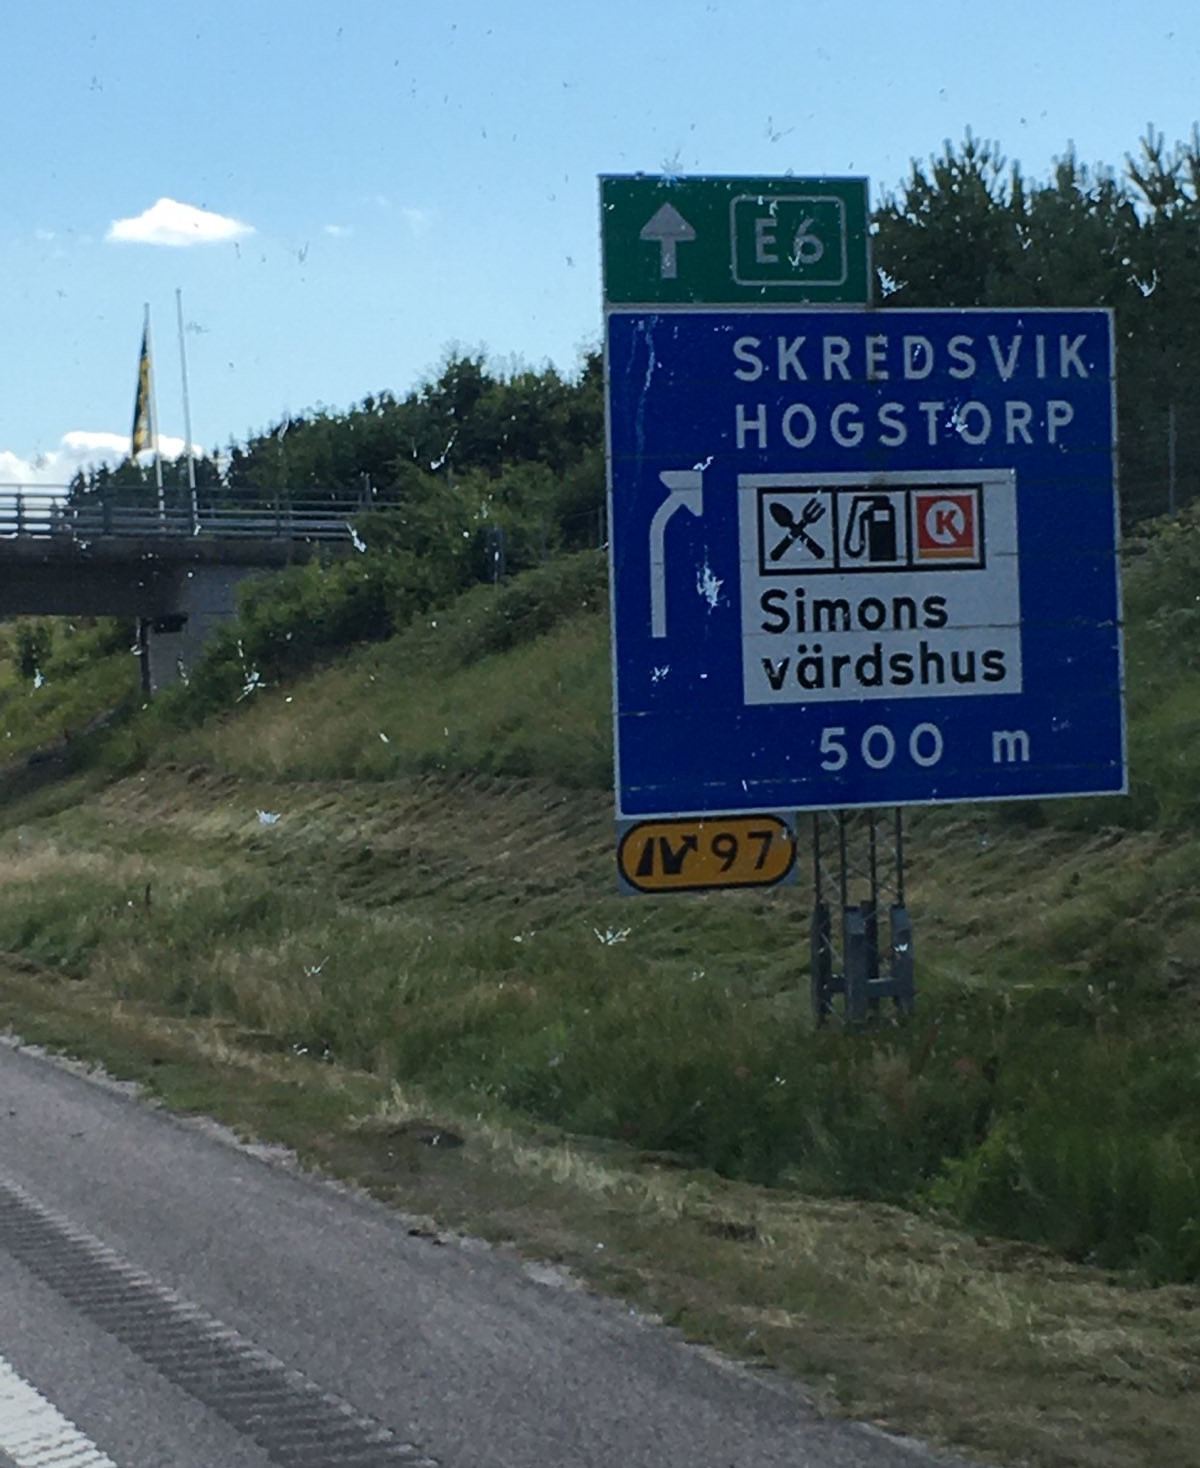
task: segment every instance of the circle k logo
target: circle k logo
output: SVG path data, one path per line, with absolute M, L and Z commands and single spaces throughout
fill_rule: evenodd
M 962 490 L 929 489 L 916 491 L 913 496 L 916 533 L 916 560 L 920 562 L 938 562 L 979 563 L 982 550 L 978 487 Z

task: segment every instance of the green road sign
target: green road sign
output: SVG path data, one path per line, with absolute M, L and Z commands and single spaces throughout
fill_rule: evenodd
M 601 177 L 601 203 L 605 301 L 611 305 L 650 304 L 711 305 L 748 304 L 867 304 L 870 298 L 867 180 L 855 178 L 666 177 L 635 175 Z

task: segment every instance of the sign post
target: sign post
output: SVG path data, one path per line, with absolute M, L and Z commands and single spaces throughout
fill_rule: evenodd
M 1124 792 L 1126 788 L 1116 504 L 1113 325 L 1107 310 L 869 310 L 865 186 L 857 180 L 636 180 L 602 180 L 617 814 L 624 823 Z M 911 929 L 900 923 L 911 983 Z

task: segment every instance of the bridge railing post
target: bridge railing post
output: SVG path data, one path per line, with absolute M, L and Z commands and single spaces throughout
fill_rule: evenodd
M 16 499 L 16 529 L 18 536 L 24 533 L 25 527 L 25 519 L 24 496 L 22 490 L 18 488 Z

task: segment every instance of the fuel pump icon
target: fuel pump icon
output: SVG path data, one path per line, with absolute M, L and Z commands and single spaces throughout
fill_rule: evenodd
M 845 558 L 872 564 L 892 564 L 898 559 L 899 547 L 896 507 L 889 495 L 854 495 L 850 505 L 842 547 Z

